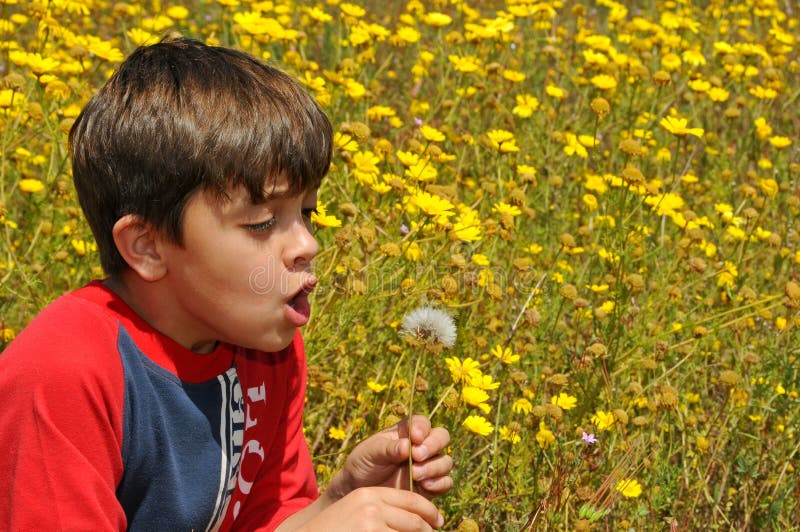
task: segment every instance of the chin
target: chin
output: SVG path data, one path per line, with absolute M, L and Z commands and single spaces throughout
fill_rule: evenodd
M 275 336 L 258 342 L 251 348 L 266 352 L 278 352 L 290 346 L 294 338 L 295 333 L 294 329 L 290 334 Z

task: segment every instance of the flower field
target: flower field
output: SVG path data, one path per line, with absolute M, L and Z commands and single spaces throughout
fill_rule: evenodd
M 450 530 L 785 529 L 800 527 L 800 197 L 800 12 L 795 2 L 779 0 L 643 2 L 638 9 L 612 0 L 533 2 L 529 1 L 213 0 L 114 2 L 103 0 L 3 0 L 0 18 L 0 346 L 5 346 L 40 309 L 59 294 L 103 275 L 91 234 L 76 202 L 67 155 L 66 134 L 79 111 L 121 60 L 137 46 L 173 32 L 248 51 L 294 74 L 320 102 L 334 124 L 336 152 L 314 219 L 322 250 L 314 265 L 321 284 L 313 296 L 313 319 L 304 332 L 310 360 L 305 432 L 323 487 L 357 440 L 413 412 L 428 414 L 451 431 L 456 489 L 438 501 Z M 404 317 L 419 307 L 434 307 L 414 313 L 414 331 L 403 331 Z

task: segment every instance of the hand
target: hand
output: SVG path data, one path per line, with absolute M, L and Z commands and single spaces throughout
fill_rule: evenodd
M 341 496 L 361 487 L 376 486 L 389 487 L 408 490 L 408 456 L 411 451 L 414 461 L 413 468 L 414 490 L 428 498 L 445 493 L 453 487 L 453 481 L 449 474 L 453 467 L 453 461 L 451 457 L 442 453 L 449 443 L 449 432 L 442 427 L 432 428 L 428 417 L 417 415 L 412 418 L 411 436 L 409 442 L 408 418 L 391 427 L 373 435 L 357 445 L 347 459 L 343 468 L 332 481 L 329 487 Z
M 389 530 L 401 532 L 429 531 L 443 526 L 444 520 L 434 504 L 417 493 L 385 487 L 362 487 L 351 492 L 318 514 L 304 525 L 302 529 L 312 531 L 323 530 L 327 532 L 365 530 Z

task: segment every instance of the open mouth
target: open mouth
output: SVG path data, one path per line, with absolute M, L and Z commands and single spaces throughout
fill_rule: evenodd
M 308 296 L 313 290 L 316 285 L 316 278 L 311 277 L 298 291 L 294 296 L 287 301 L 287 305 L 290 310 L 288 312 L 290 321 L 296 326 L 302 326 L 307 322 L 310 316 L 310 305 Z

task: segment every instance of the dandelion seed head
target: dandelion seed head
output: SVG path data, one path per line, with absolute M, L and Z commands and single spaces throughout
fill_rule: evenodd
M 455 344 L 457 329 L 452 317 L 442 310 L 427 305 L 416 309 L 405 315 L 401 327 L 401 334 L 412 337 L 421 342 L 433 344 L 440 344 L 444 347 L 449 348 Z

